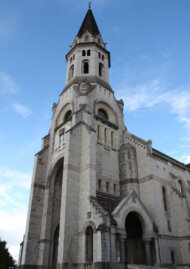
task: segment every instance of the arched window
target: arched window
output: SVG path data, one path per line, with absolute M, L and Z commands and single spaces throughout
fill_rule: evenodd
M 89 36 L 87 35 L 85 35 L 85 41 L 88 41 L 89 40 Z
M 72 117 L 72 111 L 70 110 L 68 111 L 67 111 L 66 115 L 65 113 L 64 122 L 65 122 L 71 119 Z
M 98 112 L 98 116 L 99 116 L 104 119 L 108 120 L 108 116 L 105 110 L 103 109 L 99 109 Z
M 91 53 L 89 48 L 87 51 L 87 56 L 90 56 Z
M 104 140 L 106 144 L 107 142 L 107 128 L 105 128 L 104 131 Z
M 82 56 L 85 56 L 86 55 L 86 51 L 84 49 L 82 52 Z
M 86 235 L 86 262 L 90 262 L 89 263 L 93 262 L 93 231 L 91 227 L 87 227 L 85 235 Z
M 69 80 L 73 78 L 74 74 L 74 65 L 72 65 L 69 70 Z
M 89 72 L 89 64 L 86 60 L 84 63 L 83 61 L 83 72 L 84 74 L 88 74 Z
M 100 142 L 101 138 L 101 127 L 102 126 L 98 125 L 97 130 L 97 138 Z
M 114 144 L 114 132 L 112 130 L 111 135 L 111 145 L 113 148 Z
M 168 210 L 167 205 L 166 192 L 166 191 L 165 187 L 162 187 L 162 192 L 163 198 L 164 208 L 166 212 Z

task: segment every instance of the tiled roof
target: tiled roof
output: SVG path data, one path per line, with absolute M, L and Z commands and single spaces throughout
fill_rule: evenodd
M 190 167 L 190 163 L 186 165 L 189 169 Z
M 98 35 L 99 34 L 100 34 L 99 30 L 94 17 L 91 9 L 88 9 L 88 11 L 84 19 L 80 29 L 77 35 L 79 37 L 80 37 L 87 31 L 93 35 L 94 36 Z
M 99 192 L 97 192 L 97 195 L 96 193 L 98 203 L 109 213 L 111 213 L 119 203 L 122 200 L 119 197 L 111 195 L 104 194 Z

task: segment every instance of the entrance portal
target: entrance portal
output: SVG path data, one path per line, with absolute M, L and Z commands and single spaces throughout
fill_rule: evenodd
M 125 225 L 126 229 L 127 238 L 126 243 L 126 247 L 127 263 L 130 264 L 146 264 L 146 260 L 145 245 L 142 239 L 142 228 L 141 223 L 136 212 L 132 212 L 130 213 L 129 213 L 126 219 Z

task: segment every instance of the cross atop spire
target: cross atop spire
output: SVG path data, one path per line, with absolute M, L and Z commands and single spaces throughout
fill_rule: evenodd
M 89 9 L 91 9 L 91 1 L 89 1 Z

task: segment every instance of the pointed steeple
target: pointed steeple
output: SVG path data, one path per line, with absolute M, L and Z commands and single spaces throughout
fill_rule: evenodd
M 96 36 L 99 34 L 100 34 L 98 27 L 95 20 L 94 16 L 90 7 L 89 5 L 89 8 L 85 17 L 78 33 L 77 36 L 78 37 L 80 38 L 83 34 L 87 31 L 95 37 Z

